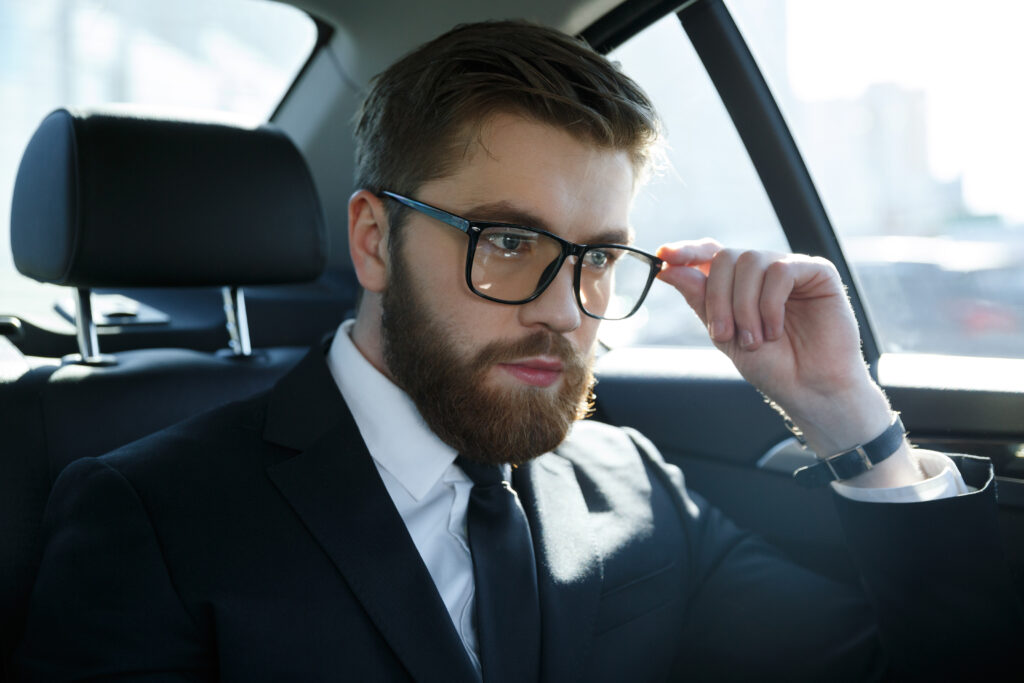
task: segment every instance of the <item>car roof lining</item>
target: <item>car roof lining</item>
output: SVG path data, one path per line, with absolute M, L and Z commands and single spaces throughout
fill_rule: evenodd
M 405 0 L 381 0 L 371 3 L 356 3 L 343 0 L 285 0 L 294 6 L 320 18 L 341 33 L 365 37 L 375 48 L 365 53 L 379 55 L 380 59 L 367 64 L 373 75 L 401 54 L 450 28 L 456 24 L 504 17 L 524 18 L 552 26 L 571 34 L 579 33 L 620 4 L 620 0 L 497 0 L 481 3 L 474 0 L 449 0 L 442 4 L 409 2 Z M 390 19 L 394 16 L 402 16 L 403 31 L 394 31 Z
M 364 88 L 371 78 L 404 53 L 458 24 L 504 16 L 530 19 L 576 35 L 626 4 L 638 7 L 634 14 L 649 14 L 653 7 L 665 13 L 665 0 L 635 0 L 625 3 L 615 0 L 498 0 L 484 4 L 465 0 L 437 5 L 390 0 L 373 3 L 355 3 L 333 0 L 297 0 L 289 3 L 315 17 L 332 31 L 327 41 L 317 48 L 277 108 L 271 120 L 290 135 L 307 158 L 320 193 L 331 238 L 328 268 L 341 273 L 351 273 L 347 242 L 347 199 L 354 189 L 352 123 Z M 389 17 L 403 16 L 403 31 L 393 30 Z

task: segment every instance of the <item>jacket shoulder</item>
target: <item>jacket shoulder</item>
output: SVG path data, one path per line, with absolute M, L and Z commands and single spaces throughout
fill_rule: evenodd
M 567 439 L 556 449 L 556 453 L 572 463 L 579 477 L 598 484 L 604 483 L 605 487 L 619 487 L 625 485 L 637 486 L 642 493 L 649 491 L 652 486 L 667 489 L 679 508 L 689 517 L 695 517 L 698 513 L 698 508 L 688 491 L 682 471 L 674 465 L 667 463 L 655 445 L 645 436 L 633 428 L 614 426 L 591 420 L 585 420 L 576 423 Z

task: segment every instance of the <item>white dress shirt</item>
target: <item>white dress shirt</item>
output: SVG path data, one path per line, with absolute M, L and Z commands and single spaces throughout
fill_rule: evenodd
M 457 453 L 437 437 L 427 426 L 410 398 L 368 362 L 350 339 L 350 330 L 355 321 L 347 320 L 340 326 L 328 352 L 328 366 L 352 415 L 387 490 L 432 578 L 474 666 L 480 671 L 473 617 L 474 579 L 466 526 L 466 514 L 472 482 L 454 463 Z M 913 455 L 927 480 L 911 485 L 882 489 L 859 488 L 836 482 L 832 484 L 837 492 L 852 499 L 879 502 L 915 502 L 954 496 L 969 491 L 950 457 L 937 452 L 914 450 Z
M 387 490 L 432 578 L 474 666 L 480 671 L 473 617 L 474 579 L 466 526 L 466 515 L 472 482 L 454 463 L 457 453 L 437 437 L 427 426 L 410 398 L 368 362 L 351 341 L 349 334 L 353 320 L 341 324 L 328 352 L 328 366 L 352 415 Z
M 866 488 L 853 486 L 839 482 L 832 482 L 831 486 L 841 495 L 854 500 L 872 502 L 909 503 L 941 499 L 967 493 L 972 489 L 966 485 L 958 469 L 949 457 L 939 452 L 915 449 L 911 453 L 911 457 L 926 478 L 924 481 L 902 486 L 886 488 Z

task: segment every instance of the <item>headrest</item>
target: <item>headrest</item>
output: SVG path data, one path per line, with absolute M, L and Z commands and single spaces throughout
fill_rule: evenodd
M 13 195 L 10 234 L 15 265 L 22 274 L 40 281 L 82 287 L 249 285 L 310 281 L 319 276 L 327 260 L 326 228 L 318 196 L 305 161 L 288 137 L 271 127 L 248 129 L 219 124 L 149 119 L 59 109 L 45 118 L 28 144 L 18 172 Z

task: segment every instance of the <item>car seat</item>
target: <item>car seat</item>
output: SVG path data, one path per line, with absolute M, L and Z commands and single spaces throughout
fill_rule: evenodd
M 249 129 L 219 124 L 154 119 L 60 109 L 45 118 L 30 141 L 19 168 L 12 202 L 11 243 L 16 268 L 31 279 L 74 288 L 79 353 L 62 360 L 27 356 L 0 335 L 0 600 L 1 679 L 9 678 L 12 651 L 20 636 L 40 552 L 40 527 L 46 500 L 54 479 L 68 463 L 80 457 L 97 456 L 195 414 L 265 389 L 299 360 L 306 348 L 250 348 L 242 286 L 305 282 L 318 278 L 326 265 L 326 225 L 310 172 L 293 142 L 271 126 Z M 92 288 L 194 287 L 223 286 L 232 349 L 217 353 L 183 348 L 149 348 L 102 354 L 92 314 Z M 5 315 L 2 331 L 17 332 L 19 320 Z

